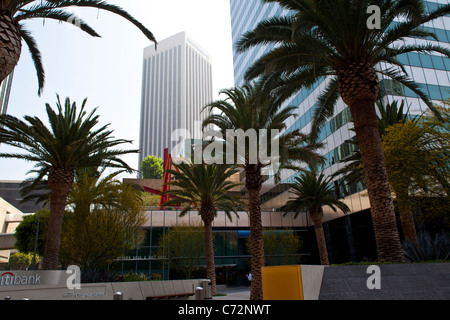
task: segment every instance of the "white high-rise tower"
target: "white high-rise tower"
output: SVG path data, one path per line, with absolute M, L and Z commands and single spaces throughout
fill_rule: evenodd
M 192 139 L 201 137 L 201 128 L 197 123 L 206 117 L 206 111 L 202 113 L 201 109 L 213 100 L 212 69 L 210 56 L 183 31 L 169 38 L 159 42 L 157 48 L 153 45 L 144 49 L 143 78 L 140 129 L 140 148 L 139 165 L 148 155 L 152 155 L 163 158 L 165 148 L 171 150 L 183 141 L 171 141 L 171 135 L 176 130 L 187 130 L 190 134 Z

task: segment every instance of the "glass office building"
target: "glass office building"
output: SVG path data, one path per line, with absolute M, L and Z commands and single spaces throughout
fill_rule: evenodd
M 174 230 L 174 227 L 187 226 L 201 226 L 201 218 L 196 211 L 191 211 L 180 217 L 180 210 L 153 210 L 146 212 L 147 220 L 143 227 L 145 234 L 143 241 L 133 250 L 129 252 L 127 256 L 119 257 L 113 265 L 112 269 L 123 274 L 131 271 L 146 274 L 155 280 L 160 279 L 164 280 L 185 278 L 187 276 L 178 268 L 169 266 L 169 259 L 175 263 L 193 265 L 193 278 L 205 278 L 206 257 L 202 256 L 194 257 L 192 251 L 184 256 L 176 255 L 181 249 L 175 250 L 174 247 L 181 246 L 179 242 L 173 243 L 169 242 L 161 254 L 163 246 L 162 237 L 166 236 L 172 232 L 189 232 L 185 230 Z M 249 228 L 249 219 L 246 212 L 238 212 L 239 217 L 233 216 L 231 222 L 224 213 L 219 211 L 213 223 L 215 258 L 217 281 L 219 285 L 237 286 L 245 284 L 246 275 L 250 269 L 250 255 L 248 250 Z M 288 249 L 290 242 L 278 245 L 279 239 L 272 239 L 272 243 L 278 248 L 283 245 L 284 250 L 279 252 L 272 252 L 266 259 L 266 265 L 279 264 L 282 260 L 284 264 L 305 263 L 315 263 L 316 255 L 311 250 L 314 240 L 310 231 L 311 224 L 306 214 L 301 214 L 295 219 L 293 213 L 285 214 L 283 212 L 267 211 L 262 213 L 262 221 L 265 232 L 270 234 L 289 233 L 299 239 L 300 247 L 295 250 Z M 204 242 L 196 243 L 198 237 L 186 237 L 181 239 L 189 248 L 199 246 L 204 248 Z M 203 227 L 195 231 L 204 233 Z M 187 259 L 196 260 L 186 264 Z
M 450 59 L 438 54 L 407 53 L 398 57 L 404 65 L 408 73 L 436 103 L 450 98 Z M 351 120 L 351 112 L 340 98 L 335 108 L 334 116 L 324 127 L 320 135 L 320 140 L 326 142 L 326 147 L 321 151 L 327 160 L 323 168 L 326 175 L 335 172 L 343 166 L 339 161 L 352 153 L 354 145 L 344 142 L 354 138 Z M 230 0 L 233 46 L 243 33 L 252 29 L 261 21 L 274 16 L 288 15 L 289 11 L 283 9 L 274 3 L 265 4 L 259 0 L 242 1 L 238 0 Z M 309 131 L 318 95 L 325 87 L 327 79 L 323 78 L 311 88 L 300 91 L 284 104 L 298 106 L 297 118 L 288 120 L 287 124 L 288 130 L 300 129 L 305 132 Z M 286 183 L 291 183 L 298 173 L 291 171 L 284 171 L 282 179 L 283 183 L 276 185 L 272 179 L 267 180 L 264 184 L 262 191 L 262 204 L 264 208 L 281 208 L 288 199 Z M 427 107 L 413 92 L 387 79 L 380 79 L 385 101 L 405 100 L 412 113 L 422 113 Z M 240 87 L 244 82 L 244 73 L 251 64 L 265 53 L 272 49 L 272 45 L 266 45 L 253 48 L 243 53 L 239 53 L 234 49 L 234 63 L 235 85 Z M 338 195 L 343 198 L 354 213 L 369 209 L 369 203 L 362 184 L 348 185 L 343 184 L 337 191 Z M 436 34 L 438 41 L 431 39 L 406 39 L 406 42 L 422 44 L 428 42 L 432 42 L 448 48 L 450 44 L 450 17 L 446 16 L 427 24 L 423 28 Z M 449 0 L 425 0 L 426 10 L 434 10 L 441 4 L 447 4 Z M 325 214 L 324 222 L 338 217 L 328 210 Z M 339 185 L 337 179 L 334 185 Z M 387 68 L 385 64 L 380 68 Z

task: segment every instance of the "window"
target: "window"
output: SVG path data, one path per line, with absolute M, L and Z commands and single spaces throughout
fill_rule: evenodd
M 419 55 L 420 59 L 421 63 L 422 63 L 422 67 L 427 68 L 433 68 L 433 64 L 430 55 L 421 54 Z
M 445 70 L 445 66 L 443 60 L 441 56 L 436 56 L 432 55 L 431 57 L 433 64 L 434 68 L 437 69 L 441 70 Z
M 421 67 L 422 66 L 420 61 L 419 54 L 418 54 L 414 52 L 407 53 L 409 61 L 411 66 Z
M 439 86 L 435 85 L 427 85 L 429 91 L 430 97 L 433 100 L 442 100 L 442 96 L 440 91 Z
M 409 65 L 409 62 L 407 54 L 401 54 L 397 56 L 398 61 L 399 60 L 401 64 L 405 65 Z
M 450 87 L 444 87 L 440 86 L 441 96 L 442 94 L 442 99 L 445 100 L 450 99 Z

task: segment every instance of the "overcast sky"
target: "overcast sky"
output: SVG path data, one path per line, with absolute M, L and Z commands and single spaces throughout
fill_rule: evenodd
M 143 49 L 151 44 L 139 30 L 126 20 L 104 11 L 74 8 L 72 11 L 76 13 L 100 34 L 103 38 L 93 38 L 72 26 L 48 20 L 26 21 L 26 25 L 36 39 L 43 58 L 46 80 L 44 91 L 40 98 L 37 94 L 38 85 L 35 69 L 25 43 L 22 49 L 21 59 L 16 67 L 8 109 L 8 114 L 21 118 L 25 115 L 38 116 L 46 122 L 45 102 L 55 107 L 56 93 L 63 99 L 69 97 L 80 104 L 84 98 L 88 98 L 88 110 L 98 107 L 101 125 L 110 123 L 116 138 L 134 140 L 133 144 L 127 146 L 131 149 L 139 149 L 139 127 L 143 54 Z M 234 85 L 229 0 L 115 0 L 108 3 L 118 4 L 152 31 L 156 38 L 160 41 L 182 31 L 186 32 L 212 56 L 214 97 L 218 99 L 218 93 L 221 89 L 230 87 Z M 32 165 L 20 160 L 0 159 L 0 180 L 24 180 Z M 138 155 L 133 155 L 123 158 L 133 169 L 138 169 Z M 0 148 L 2 152 L 15 150 L 3 145 Z

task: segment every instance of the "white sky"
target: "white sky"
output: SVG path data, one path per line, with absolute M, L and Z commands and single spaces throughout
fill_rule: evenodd
M 110 123 L 116 138 L 134 140 L 133 145 L 125 145 L 130 149 L 139 149 L 139 129 L 143 49 L 151 44 L 139 30 L 126 20 L 104 11 L 74 8 L 75 12 L 103 37 L 94 39 L 84 32 L 69 25 L 47 20 L 26 21 L 25 24 L 37 41 L 41 53 L 46 74 L 46 82 L 42 96 L 38 98 L 37 91 L 38 85 L 35 69 L 26 45 L 23 45 L 21 58 L 16 68 L 7 113 L 22 119 L 24 115 L 38 116 L 46 123 L 45 103 L 55 107 L 57 92 L 62 100 L 68 97 L 80 104 L 84 98 L 88 98 L 88 110 L 98 107 L 101 125 Z M 229 0 L 135 0 L 131 1 L 119 0 L 111 0 L 107 2 L 119 5 L 146 26 L 154 35 L 160 41 L 182 31 L 186 32 L 212 56 L 214 95 L 217 100 L 219 90 L 234 86 Z M 0 159 L 0 180 L 24 180 L 32 165 L 21 160 Z M 132 168 L 138 169 L 138 154 L 123 157 Z M 0 152 L 12 151 L 15 149 L 1 145 Z

